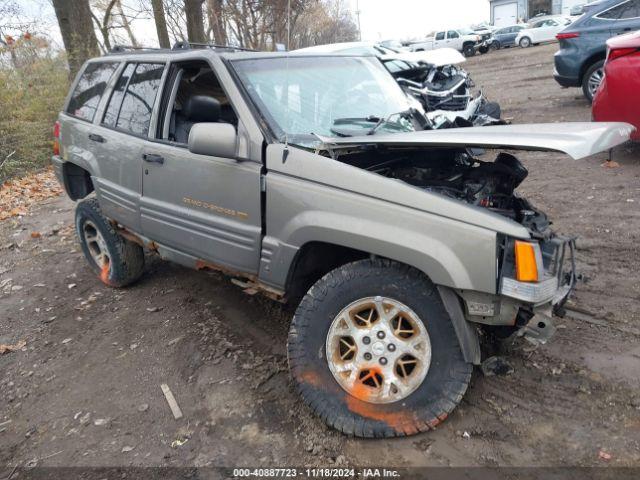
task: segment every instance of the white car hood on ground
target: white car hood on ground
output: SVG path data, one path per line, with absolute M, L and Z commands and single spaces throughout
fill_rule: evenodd
M 424 62 L 439 67 L 447 65 L 453 65 L 462 63 L 466 61 L 465 57 L 458 51 L 452 48 L 441 48 L 436 50 L 409 52 L 399 52 L 399 53 L 382 57 L 383 60 L 388 59 L 397 59 L 412 62 Z
M 629 140 L 629 136 L 636 129 L 632 125 L 620 122 L 574 122 L 568 123 L 529 124 L 488 126 L 422 131 L 352 137 L 319 137 L 325 145 L 327 150 L 338 150 L 364 144 L 378 144 L 400 146 L 462 147 L 498 148 L 563 152 L 575 159 L 583 158 L 612 148 Z

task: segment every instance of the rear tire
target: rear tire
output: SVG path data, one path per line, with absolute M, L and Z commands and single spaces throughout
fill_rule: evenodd
M 77 234 L 85 257 L 91 268 L 102 282 L 111 287 L 123 287 L 134 282 L 142 275 L 144 267 L 144 251 L 142 247 L 120 236 L 109 221 L 102 213 L 97 199 L 91 198 L 77 203 L 75 221 Z
M 588 101 L 592 102 L 596 92 L 604 77 L 604 66 L 605 60 L 600 60 L 589 67 L 583 76 L 582 85 L 583 94 Z
M 530 47 L 532 43 L 530 38 L 528 37 L 522 37 L 519 42 L 519 46 L 522 48 L 528 48 Z
M 460 403 L 470 381 L 473 366 L 465 361 L 453 325 L 432 282 L 416 269 L 387 260 L 367 259 L 347 264 L 328 273 L 311 288 L 298 307 L 291 325 L 288 341 L 288 362 L 293 379 L 305 403 L 331 427 L 349 435 L 361 437 L 389 437 L 410 435 L 435 428 Z M 353 345 L 345 352 L 353 350 L 350 358 L 343 356 L 342 343 Z M 405 362 L 414 361 L 414 369 L 404 371 Z M 372 373 L 380 377 L 371 384 Z M 406 347 L 417 356 L 407 355 Z

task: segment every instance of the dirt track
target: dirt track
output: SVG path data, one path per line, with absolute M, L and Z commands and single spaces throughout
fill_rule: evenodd
M 575 162 L 559 154 L 522 154 L 531 175 L 520 190 L 553 218 L 558 232 L 579 234 L 578 266 L 586 281 L 580 283 L 573 303 L 580 312 L 558 321 L 560 329 L 553 343 L 539 349 L 519 348 L 510 354 L 515 370 L 511 376 L 486 378 L 477 372 L 463 403 L 447 421 L 434 432 L 404 439 L 364 441 L 330 431 L 304 407 L 291 387 L 286 370 L 285 341 L 291 312 L 264 298 L 246 296 L 224 276 L 186 270 L 148 256 L 145 276 L 129 290 L 113 290 L 102 285 L 87 268 L 72 231 L 73 203 L 61 198 L 38 205 L 28 217 L 0 222 L 0 344 L 27 340 L 26 350 L 0 355 L 0 467 L 31 462 L 49 466 L 208 465 L 222 466 L 351 465 L 367 466 L 460 465 L 601 465 L 640 466 L 640 254 L 640 148 L 623 146 L 614 153 L 620 168 L 601 168 L 604 155 Z M 467 67 L 489 98 L 501 102 L 505 116 L 519 123 L 590 119 L 590 108 L 577 89 L 561 90 L 551 78 L 554 46 L 504 50 L 469 60 Z M 163 382 L 169 384 L 185 416 L 174 421 L 159 387 Z M 42 232 L 42 238 L 32 239 L 31 232 Z

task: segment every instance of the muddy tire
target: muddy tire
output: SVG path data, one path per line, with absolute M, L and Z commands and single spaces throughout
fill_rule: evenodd
M 111 287 L 123 287 L 134 282 L 142 275 L 144 267 L 144 252 L 142 247 L 124 238 L 118 234 L 106 217 L 102 215 L 97 199 L 91 198 L 77 203 L 75 219 L 76 230 L 84 255 L 91 268 L 102 282 Z
M 592 102 L 598 88 L 604 77 L 604 66 L 605 60 L 599 60 L 599 61 L 590 66 L 585 73 L 583 77 L 582 86 L 583 93 L 589 102 Z
M 434 284 L 420 272 L 410 267 L 386 260 L 372 260 L 366 259 L 345 265 L 327 274 L 312 287 L 303 299 L 294 316 L 288 338 L 288 359 L 292 377 L 303 399 L 329 426 L 349 435 L 361 437 L 389 437 L 410 435 L 436 428 L 460 402 L 470 381 L 473 366 L 465 362 L 451 321 L 447 314 Z

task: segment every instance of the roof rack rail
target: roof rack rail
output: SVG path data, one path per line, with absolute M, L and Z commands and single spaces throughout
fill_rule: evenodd
M 132 46 L 130 45 L 122 45 L 116 44 L 118 45 L 115 45 L 110 49 L 108 53 L 120 53 L 125 52 L 129 50 L 161 50 L 161 48 L 153 47 Z
M 172 50 L 181 50 L 194 48 L 202 48 L 223 49 L 232 50 L 247 51 L 251 51 L 253 52 L 257 50 L 248 48 L 230 45 L 223 45 L 211 43 L 190 42 L 186 41 L 177 41 L 172 48 Z

